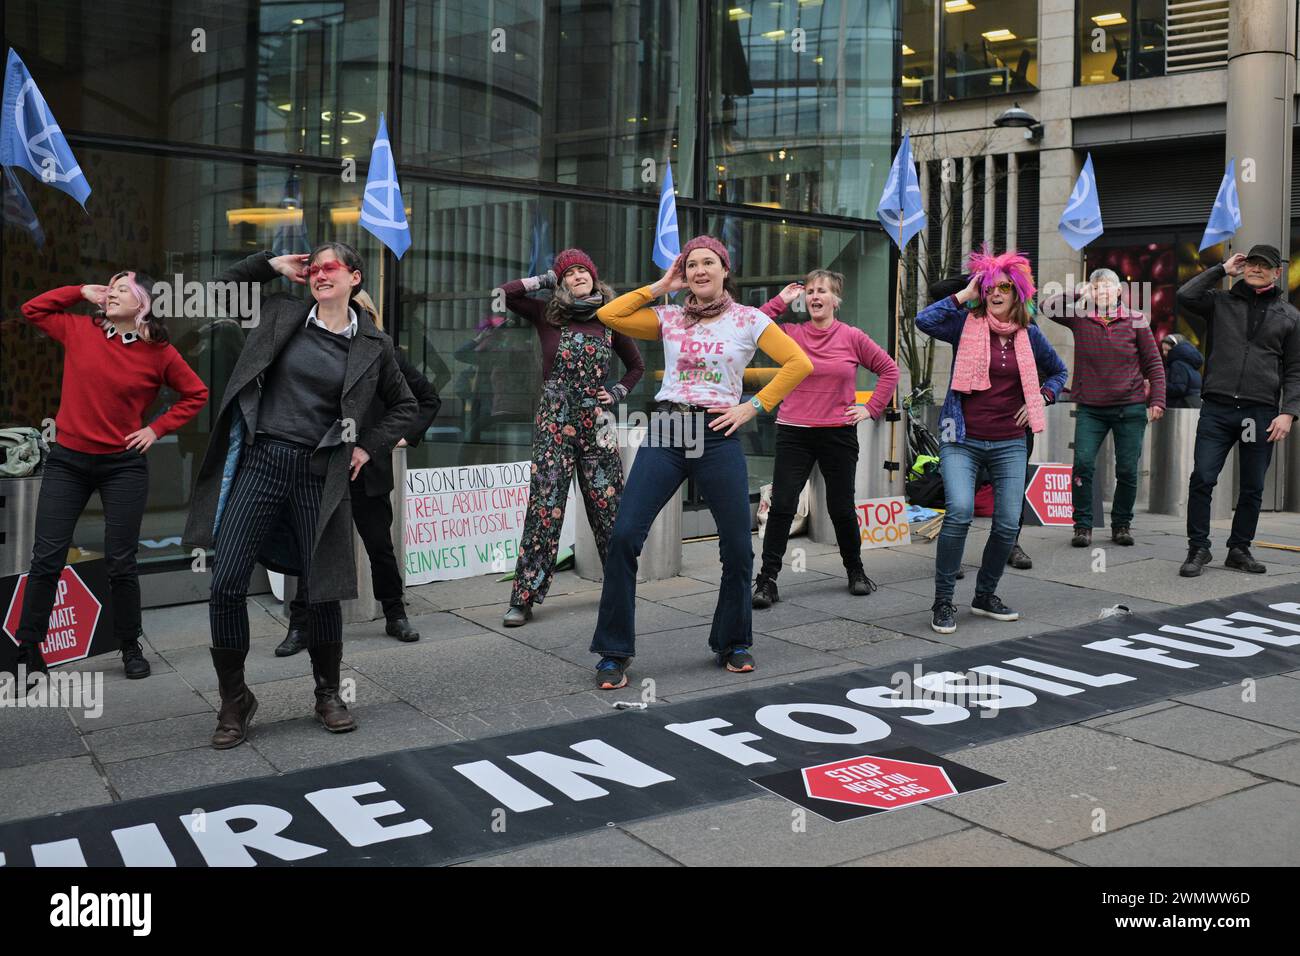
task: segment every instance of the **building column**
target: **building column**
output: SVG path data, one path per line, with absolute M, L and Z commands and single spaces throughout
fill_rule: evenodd
M 974 187 L 974 161 L 972 157 L 968 156 L 962 159 L 962 210 L 961 255 L 967 255 L 973 247 L 973 208 L 975 192 Z
M 945 160 L 941 158 L 940 163 L 940 218 L 941 225 L 940 246 L 940 259 L 939 278 L 945 277 L 949 274 L 951 266 L 952 220 L 952 185 L 951 176 L 944 174 L 945 163 L 952 163 L 951 159 Z
M 983 243 L 992 249 L 995 239 L 996 174 L 996 157 L 992 154 L 987 154 L 984 158 L 984 222 Z
M 918 310 L 928 304 L 928 282 L 933 280 L 929 275 L 928 256 L 928 224 L 931 220 L 929 180 L 929 162 L 922 160 L 919 164 L 918 184 L 921 191 L 923 207 L 927 216 L 927 228 L 921 229 L 917 234 L 918 245 L 917 257 L 918 265 L 916 273 Z
M 1017 226 L 1018 214 L 1018 157 L 1016 153 L 1007 153 L 1007 158 L 1006 243 L 1006 250 L 1015 249 L 1018 241 L 1018 230 Z

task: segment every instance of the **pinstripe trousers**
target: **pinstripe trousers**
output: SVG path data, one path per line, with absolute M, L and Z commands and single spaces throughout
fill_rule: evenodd
M 247 591 L 258 551 L 284 508 L 287 512 L 302 550 L 299 555 L 302 581 L 309 580 L 312 548 L 325 478 L 310 471 L 311 450 L 299 446 L 259 436 L 254 444 L 243 451 L 231 493 L 223 513 L 215 545 L 214 570 L 209 607 L 212 646 L 219 648 L 247 650 L 249 646 Z M 342 642 L 341 607 L 338 601 L 308 604 L 310 646 Z

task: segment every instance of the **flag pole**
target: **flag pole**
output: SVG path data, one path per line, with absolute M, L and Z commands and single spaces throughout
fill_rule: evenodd
M 381 242 L 380 257 L 378 300 L 376 304 L 379 318 L 379 323 L 381 330 L 387 331 L 384 327 L 383 317 L 384 311 L 385 266 L 386 260 L 385 249 Z
M 904 260 L 902 212 L 900 208 L 899 224 L 898 263 L 896 273 L 896 305 L 894 319 L 894 361 L 898 364 L 900 341 L 904 275 Z M 895 455 L 899 451 L 896 441 L 896 421 L 891 419 L 889 423 L 890 431 L 890 455 Z M 896 412 L 902 408 L 896 388 L 891 403 Z M 901 473 L 902 458 L 899 457 L 899 469 L 890 472 L 889 477 L 891 488 L 896 474 Z M 909 387 L 913 384 L 909 380 Z

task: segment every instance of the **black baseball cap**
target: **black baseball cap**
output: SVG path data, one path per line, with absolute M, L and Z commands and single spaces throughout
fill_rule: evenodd
M 1246 256 L 1247 259 L 1263 259 L 1269 264 L 1270 268 L 1276 268 L 1280 267 L 1282 260 L 1279 250 L 1274 246 L 1266 244 L 1257 244 L 1252 246 Z

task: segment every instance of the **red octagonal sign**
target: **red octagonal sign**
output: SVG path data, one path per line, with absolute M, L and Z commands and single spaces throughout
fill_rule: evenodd
M 1046 526 L 1060 525 L 1073 526 L 1072 466 L 1064 464 L 1035 464 L 1035 472 L 1026 487 L 1025 500 L 1039 524 Z
M 101 604 L 73 567 L 65 566 L 57 583 L 55 601 L 49 619 L 46 637 L 40 646 L 42 656 L 48 665 L 56 665 L 84 659 L 88 656 L 92 640 L 102 609 Z M 24 573 L 20 578 L 4 618 L 3 630 L 16 645 L 17 635 L 28 575 Z
M 883 810 L 890 810 L 922 803 L 953 795 L 959 792 L 941 766 L 867 755 L 802 769 L 806 793 L 811 797 Z

